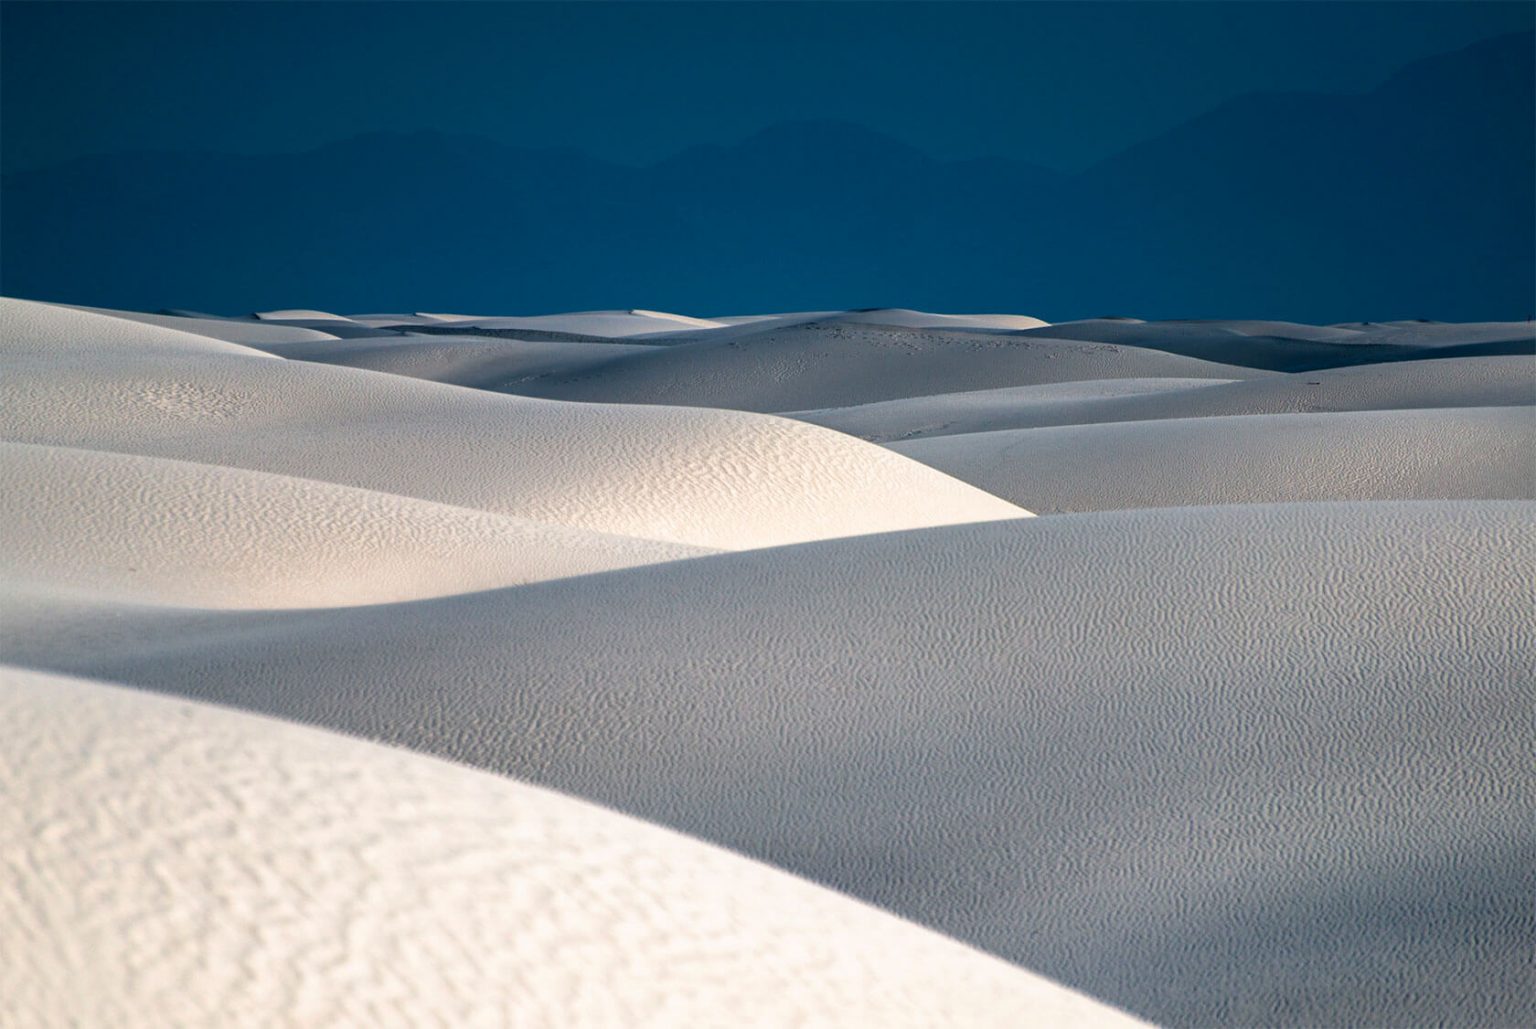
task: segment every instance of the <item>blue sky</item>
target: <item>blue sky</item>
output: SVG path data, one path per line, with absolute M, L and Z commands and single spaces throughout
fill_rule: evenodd
M 1530 3 L 542 3 L 520 4 L 314 3 L 5 3 L 3 10 L 3 156 L 6 169 L 36 167 L 83 154 L 185 148 L 254 152 L 296 150 L 366 131 L 428 128 L 543 146 L 575 146 L 607 159 L 644 164 L 696 144 L 734 141 L 776 122 L 810 119 L 848 120 L 895 136 L 942 157 L 1007 156 L 1068 170 L 1080 168 L 1241 93 L 1259 90 L 1364 91 L 1408 61 L 1536 23 Z

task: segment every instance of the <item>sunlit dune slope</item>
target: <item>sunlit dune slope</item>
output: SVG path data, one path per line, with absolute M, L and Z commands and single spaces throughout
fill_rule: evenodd
M 1156 1021 L 1187 1024 L 1526 1023 L 1536 1017 L 1525 979 L 1536 816 L 1529 738 L 1536 673 L 1528 585 L 1536 576 L 1536 503 L 1438 501 L 1187 508 L 1081 515 L 933 529 L 710 557 L 409 605 L 286 613 L 183 614 L 22 599 L 26 612 L 2 619 L 12 660 L 215 700 L 405 744 L 577 793 L 746 852 L 936 927 Z
M 311 479 L 593 531 L 728 550 L 922 526 L 1024 516 L 1021 509 L 897 455 L 820 427 L 739 412 L 563 404 L 505 396 L 355 369 L 280 360 L 231 344 L 121 320 L 11 301 L 1 308 L 6 375 L 0 383 L 0 440 L 176 459 Z M 96 332 L 86 360 L 55 340 L 79 338 L 75 321 Z M 151 343 L 108 346 L 120 334 Z
M 280 722 L 104 685 L 0 669 L 0 782 L 8 798 L 27 797 L 0 810 L 0 908 L 0 992 L 10 1025 L 439 1023 L 549 1025 L 805 1024 L 1121 1025 L 1132 1020 L 1061 987 L 900 920 L 754 862 L 560 795 L 442 762 Z

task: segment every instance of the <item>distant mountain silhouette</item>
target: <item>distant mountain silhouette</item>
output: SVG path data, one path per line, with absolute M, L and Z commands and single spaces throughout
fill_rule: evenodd
M 830 123 L 779 125 L 732 146 L 698 146 L 648 168 L 615 165 L 574 150 L 533 150 L 443 133 L 369 134 L 298 154 L 247 156 L 184 152 L 116 154 L 5 176 L 0 223 L 0 290 L 13 295 L 131 308 L 189 307 L 233 313 L 269 307 L 507 312 L 638 306 L 699 313 L 886 306 L 1021 311 L 1057 319 L 1113 313 L 1153 317 L 1276 317 L 1319 322 L 1362 318 L 1523 319 L 1536 307 L 1536 121 L 1532 33 L 1520 33 L 1412 64 L 1366 95 L 1254 94 L 1233 101 L 1075 176 L 1001 159 L 946 162 L 858 126 Z

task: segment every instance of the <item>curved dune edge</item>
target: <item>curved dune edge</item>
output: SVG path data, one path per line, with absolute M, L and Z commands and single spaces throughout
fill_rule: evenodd
M 13 585 L 32 583 L 101 600 L 211 608 L 311 608 L 386 603 L 503 587 L 698 556 L 710 549 L 598 533 L 288 476 L 134 455 L 0 442 L 0 574 Z
M 1492 356 L 1427 359 L 1378 365 L 1362 365 L 1223 382 L 1213 380 L 1192 388 L 1065 399 L 1042 399 L 1034 387 L 921 396 L 907 400 L 813 410 L 786 414 L 866 438 L 890 441 L 900 438 L 976 432 L 1203 417 L 1531 405 L 1536 396 L 1536 361 L 1528 356 Z
M 545 377 L 505 388 L 523 395 L 571 401 L 694 406 L 777 413 L 886 401 L 934 393 L 1097 379 L 1163 377 L 1235 379 L 1267 377 L 1276 374 L 1141 348 L 950 328 L 909 328 L 832 319 L 798 324 L 751 323 L 700 332 L 697 340 L 687 337 L 588 371 Z
M 62 305 L 72 309 L 171 329 L 261 349 L 267 346 L 303 343 L 337 343 L 338 336 L 323 331 L 297 326 L 263 322 L 253 319 L 232 319 L 125 311 L 77 305 Z
M 860 897 L 1160 1022 L 1179 1024 L 1529 1024 L 1536 1013 L 1526 982 L 1528 898 L 1536 891 L 1534 773 L 1529 758 L 1534 638 L 1527 585 L 1536 575 L 1535 503 L 1431 501 L 1152 509 L 941 528 L 715 556 L 442 600 L 315 612 L 203 613 L 49 609 L 41 597 L 16 598 L 35 617 L 0 617 L 12 660 L 241 706 L 432 752 L 561 789 L 719 843 Z
M 370 335 L 361 321 L 218 321 L 202 336 L 164 317 L 0 302 L 0 660 L 98 682 L 20 672 L 13 704 L 0 681 L 0 1023 L 379 1023 L 419 999 L 408 1019 L 553 1024 L 890 1023 L 887 1005 L 926 960 L 903 940 L 935 930 L 1167 1025 L 1536 1025 L 1536 356 L 1507 327 L 1160 323 L 1101 344 L 998 328 L 859 325 L 903 312 L 836 312 L 642 334 L 611 343 Z M 591 386 L 594 401 L 664 385 L 671 395 L 779 409 L 773 397 L 832 404 L 920 388 L 927 395 L 798 413 L 800 418 L 499 395 L 310 363 L 387 352 L 388 371 L 503 387 L 525 374 Z M 871 927 L 740 878 L 725 846 L 917 924 Z M 936 984 L 905 1003 L 913 1022 L 972 1025 L 972 998 Z M 1008 1024 L 1060 1024 L 983 976 L 977 998 L 1003 995 Z M 932 437 L 883 449 L 801 421 Z M 107 686 L 109 680 L 285 720 L 275 722 Z M 1288 374 L 1286 368 L 1356 359 L 1427 359 Z M 298 728 L 296 722 L 412 748 L 414 755 Z M 694 851 L 731 859 L 736 872 L 694 864 Z M 587 312 L 631 327 L 652 312 Z
M 1536 499 L 1536 420 L 1530 407 L 1460 408 L 1227 416 L 980 432 L 889 443 L 891 449 L 1041 514 L 1139 508 L 1304 501 Z
M 498 390 L 510 384 L 552 374 L 562 374 L 598 367 L 615 359 L 643 351 L 645 347 L 619 342 L 581 342 L 505 339 L 477 336 L 368 337 L 344 341 L 274 345 L 268 350 L 286 359 L 347 366 L 478 389 Z
M 245 360 L 208 352 L 91 352 L 89 360 L 43 348 L 14 357 L 15 337 L 6 339 L 7 374 L 0 381 L 0 440 L 160 457 L 312 479 L 591 531 L 718 549 L 742 549 L 934 525 L 1026 517 L 1028 512 L 900 455 L 818 426 L 734 411 L 564 403 L 506 396 L 364 370 L 273 359 Z M 61 315 L 182 338 L 185 334 L 66 310 Z M 197 348 L 234 346 L 187 335 Z
M 29 357 L 45 357 L 65 361 L 104 356 L 134 357 L 142 360 L 165 354 L 245 357 L 272 360 L 273 355 L 240 344 L 108 312 L 88 311 L 66 306 L 0 297 L 0 355 L 9 361 Z
M 479 316 L 421 312 L 411 316 L 363 315 L 352 316 L 354 320 L 371 325 L 403 325 L 426 322 L 446 323 L 479 329 L 550 331 L 618 339 L 630 336 L 654 333 L 689 332 L 719 328 L 723 324 L 711 320 L 664 312 L 635 309 L 631 310 L 587 311 L 527 316 Z
M 869 907 L 747 859 L 560 795 L 446 763 L 268 719 L 93 683 L 4 668 L 0 670 L 0 781 L 10 802 L 0 808 L 0 950 L 0 994 L 18 1024 L 333 1024 L 506 1021 L 550 1026 L 831 1023 L 897 1025 L 1131 1025 L 1133 1020 L 1076 993 Z
M 1123 398 L 1188 392 L 1240 380 L 1157 377 L 1075 381 L 926 395 L 860 405 L 783 413 L 782 416 L 819 425 L 882 444 L 932 437 L 995 431 L 1014 427 L 1014 422 L 1057 412 L 1071 416 Z

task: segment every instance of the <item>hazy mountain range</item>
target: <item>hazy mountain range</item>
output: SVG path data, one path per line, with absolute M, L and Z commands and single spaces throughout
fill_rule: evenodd
M 1005 159 L 946 162 L 853 124 L 803 123 L 776 126 L 733 146 L 698 146 L 648 168 L 617 165 L 574 150 L 535 150 L 431 132 L 356 136 L 306 153 L 249 156 L 199 152 L 117 153 L 5 176 L 0 234 L 0 289 L 11 295 L 138 309 L 172 306 L 230 313 L 295 304 L 374 310 L 496 311 L 650 307 L 705 314 L 899 304 L 937 310 L 1019 310 L 1054 320 L 1108 314 L 1166 317 L 1266 316 L 1314 322 L 1419 317 L 1453 320 L 1526 318 L 1536 306 L 1536 121 L 1532 33 L 1516 33 L 1413 64 L 1365 95 L 1270 93 L 1243 96 L 1082 172 L 1069 175 Z

